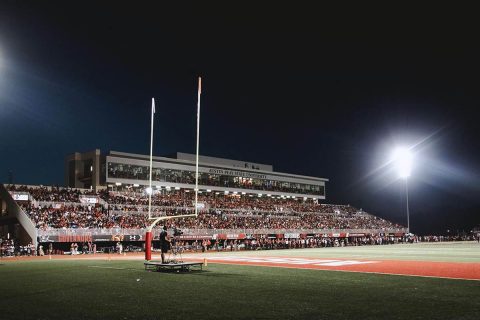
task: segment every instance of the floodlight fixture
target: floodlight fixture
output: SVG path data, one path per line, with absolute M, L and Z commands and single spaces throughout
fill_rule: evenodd
M 405 179 L 409 177 L 411 173 L 412 168 L 413 156 L 411 152 L 408 148 L 402 147 L 397 147 L 394 151 L 392 155 L 392 160 L 395 165 L 396 166 L 399 177 Z

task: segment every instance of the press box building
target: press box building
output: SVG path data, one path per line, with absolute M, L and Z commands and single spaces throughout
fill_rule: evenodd
M 204 156 L 199 156 L 199 191 L 214 191 L 230 193 L 293 197 L 322 200 L 326 197 L 325 185 L 328 179 L 294 174 L 275 172 L 271 165 Z M 112 151 L 107 155 L 102 155 L 99 148 L 91 152 L 81 153 L 75 153 L 66 157 L 65 170 L 65 185 L 74 188 L 91 188 L 96 190 L 104 188 L 114 189 L 126 187 L 145 187 L 149 185 L 149 155 L 144 155 Z M 152 186 L 158 188 L 176 188 L 195 189 L 195 155 L 178 152 L 171 157 L 153 157 L 152 172 Z

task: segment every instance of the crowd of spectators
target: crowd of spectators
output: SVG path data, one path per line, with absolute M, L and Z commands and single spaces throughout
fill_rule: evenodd
M 24 192 L 28 193 L 37 201 L 60 202 L 78 202 L 80 195 L 96 195 L 95 191 L 80 191 L 79 189 L 63 188 L 56 186 L 49 187 L 41 186 L 37 187 L 27 186 L 20 186 L 12 185 L 8 187 L 9 191 L 14 192 Z
M 274 192 L 297 193 L 317 195 L 323 194 L 323 186 L 315 185 L 302 184 L 255 178 L 244 178 L 218 174 L 199 172 L 198 181 L 199 185 L 203 185 L 228 188 L 232 188 L 256 190 L 262 190 L 266 192 Z M 120 164 L 116 164 L 110 163 L 108 170 L 109 177 L 121 179 L 142 180 L 149 180 L 149 168 L 145 166 Z M 157 181 L 195 185 L 195 172 L 189 171 L 183 171 L 172 169 L 154 168 L 152 171 L 152 181 Z
M 198 201 L 205 204 L 210 208 L 218 208 L 224 210 L 242 210 L 291 213 L 296 212 L 335 213 L 343 213 L 354 214 L 362 211 L 348 205 L 342 205 L 320 204 L 312 200 L 303 200 L 303 198 L 281 197 L 277 196 L 265 195 L 260 196 L 254 195 L 226 194 L 222 192 L 203 192 L 198 194 Z M 192 206 L 194 199 L 194 192 L 182 189 L 169 191 L 163 190 L 152 195 L 152 206 L 168 206 L 177 207 Z M 110 204 L 129 206 L 147 206 L 149 199 L 145 194 L 131 192 L 125 193 L 115 192 L 102 192 L 101 197 Z
M 17 239 L 0 237 L 0 257 L 27 256 L 33 256 L 37 255 L 35 246 L 31 242 L 26 245 L 20 245 Z
M 203 204 L 203 209 L 199 211 L 198 217 L 188 217 L 166 220 L 166 226 L 187 229 L 293 229 L 302 230 L 321 229 L 325 230 L 358 229 L 398 229 L 402 227 L 348 205 L 328 205 L 298 198 L 285 198 L 219 193 L 214 192 L 199 194 L 198 201 Z M 97 228 L 121 228 L 132 229 L 148 227 L 148 199 L 147 195 L 130 192 L 84 192 L 73 189 L 38 187 L 14 187 L 9 190 L 27 192 L 38 202 L 21 202 L 23 208 L 38 229 Z M 152 195 L 152 216 L 193 214 L 194 193 L 190 190 L 163 190 Z M 79 197 L 83 193 L 103 199 L 105 204 L 79 204 Z

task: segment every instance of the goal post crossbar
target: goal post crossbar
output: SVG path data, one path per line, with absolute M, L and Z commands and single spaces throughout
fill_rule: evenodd
M 176 218 L 190 217 L 194 217 L 197 215 L 195 214 L 187 214 L 183 215 L 175 215 L 171 216 L 153 217 L 149 218 L 150 220 L 154 220 L 147 228 L 147 232 L 151 232 L 155 225 L 159 222 L 165 220 Z
M 147 229 L 145 237 L 145 260 L 150 261 L 151 259 L 151 252 L 152 234 L 152 230 L 155 225 L 159 222 L 165 220 L 176 218 L 191 217 L 196 217 L 196 214 L 188 214 L 184 215 L 165 216 L 154 218 L 149 218 L 150 220 L 154 220 Z

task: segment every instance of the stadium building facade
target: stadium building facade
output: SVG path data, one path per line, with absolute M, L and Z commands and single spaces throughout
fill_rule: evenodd
M 229 193 L 236 193 L 303 198 L 321 200 L 326 198 L 325 184 L 329 179 L 275 172 L 272 165 L 247 162 L 213 157 L 199 156 L 199 191 L 213 191 Z M 144 187 L 149 185 L 149 156 L 113 151 L 103 157 L 98 149 L 92 152 L 82 153 L 76 153 L 67 157 L 66 162 L 65 182 L 68 187 L 100 189 L 107 187 L 113 190 L 128 187 Z M 177 188 L 195 189 L 195 155 L 178 152 L 171 157 L 153 157 L 152 172 L 152 186 L 158 188 Z

